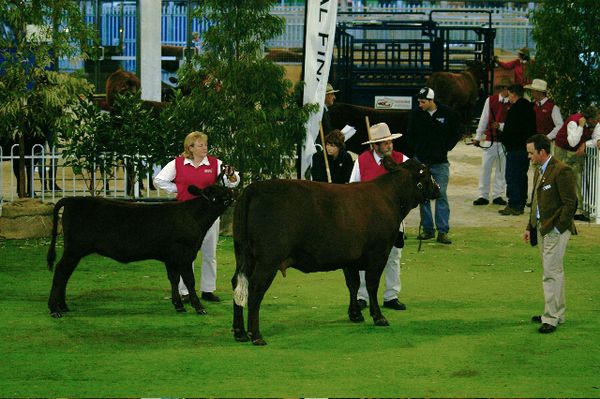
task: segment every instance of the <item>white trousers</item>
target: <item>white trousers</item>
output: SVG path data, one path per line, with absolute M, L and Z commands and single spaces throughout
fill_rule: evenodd
M 566 307 L 565 296 L 564 265 L 563 261 L 566 247 L 571 235 L 570 231 L 567 230 L 561 234 L 552 231 L 542 237 L 540 249 L 543 267 L 543 288 L 545 303 L 544 312 L 542 316 L 542 322 L 555 326 L 565 321 L 565 311 Z
M 482 157 L 482 166 L 479 181 L 479 186 L 480 198 L 493 199 L 504 196 L 506 192 L 506 181 L 505 177 L 506 161 L 506 157 L 503 146 L 497 142 L 483 141 L 480 146 L 484 147 Z M 495 163 L 495 171 L 493 179 L 492 193 L 492 197 L 489 198 L 492 172 Z
M 397 299 L 401 289 L 401 280 L 400 275 L 401 269 L 400 265 L 402 249 L 400 248 L 392 247 L 385 266 L 383 273 L 385 277 L 385 284 L 386 288 L 384 292 L 384 301 L 387 301 Z M 358 299 L 362 299 L 368 301 L 369 296 L 366 288 L 365 271 L 359 271 L 360 279 L 360 284 L 357 296 Z
M 202 261 L 201 268 L 201 278 L 200 291 L 205 292 L 214 292 L 216 289 L 217 267 L 216 256 L 216 251 L 220 228 L 220 218 L 217 219 L 207 232 L 201 246 Z M 179 287 L 178 287 L 180 295 L 187 295 L 190 293 L 180 277 Z M 194 270 L 194 261 L 191 266 Z

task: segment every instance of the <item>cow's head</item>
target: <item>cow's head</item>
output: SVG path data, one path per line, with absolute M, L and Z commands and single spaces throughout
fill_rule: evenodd
M 188 188 L 188 192 L 193 195 L 203 198 L 224 211 L 233 201 L 233 190 L 220 185 L 212 185 L 205 188 L 201 189 L 191 184 Z
M 416 199 L 416 203 L 419 204 L 426 201 L 439 198 L 440 194 L 440 190 L 439 186 L 431 174 L 430 170 L 427 166 L 412 158 L 399 165 L 397 165 L 390 157 L 389 161 L 386 156 L 384 159 L 384 167 L 389 170 L 401 168 L 408 170 L 413 178 L 415 184 L 417 196 Z

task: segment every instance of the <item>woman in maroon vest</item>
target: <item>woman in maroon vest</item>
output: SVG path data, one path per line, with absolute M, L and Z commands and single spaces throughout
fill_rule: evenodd
M 208 138 L 206 134 L 196 131 L 188 134 L 184 141 L 184 150 L 182 155 L 171 161 L 158 173 L 154 179 L 155 184 L 158 188 L 177 194 L 177 201 L 187 201 L 195 197 L 187 191 L 187 187 L 192 184 L 202 189 L 216 183 L 216 179 L 223 167 L 222 162 L 215 157 L 208 155 Z M 216 252 L 220 223 L 218 218 L 206 234 L 201 247 L 202 257 L 201 288 L 201 298 L 208 301 L 219 302 L 220 298 L 213 293 L 216 289 L 216 279 L 217 273 Z M 239 175 L 229 166 L 225 166 L 225 177 L 224 182 L 226 187 L 236 187 L 239 183 Z M 188 298 L 189 292 L 180 279 L 179 290 L 184 300 Z

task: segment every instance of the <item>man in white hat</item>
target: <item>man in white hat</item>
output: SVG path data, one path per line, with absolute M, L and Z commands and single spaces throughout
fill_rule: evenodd
M 429 167 L 432 175 L 440 187 L 440 197 L 435 200 L 435 221 L 432 213 L 430 200 L 420 204 L 421 220 L 423 231 L 418 238 L 422 240 L 427 240 L 435 237 L 435 228 L 438 232 L 436 241 L 443 244 L 452 244 L 448 234 L 450 228 L 449 224 L 450 210 L 447 194 L 447 189 L 449 178 L 449 164 L 447 156 L 448 152 L 454 148 L 460 139 L 461 135 L 459 120 L 457 113 L 445 105 L 436 103 L 434 91 L 428 87 L 424 87 L 417 93 L 418 107 L 411 112 L 411 117 L 407 133 L 407 139 L 409 146 L 413 149 L 415 158 Z
M 323 127 L 324 136 L 325 135 L 329 134 L 333 127 L 331 123 L 330 117 L 328 113 L 328 109 L 333 105 L 336 99 L 335 93 L 339 92 L 339 90 L 334 90 L 333 86 L 329 82 L 326 86 L 326 90 L 325 94 L 323 115 L 322 116 L 321 123 Z
M 393 140 L 402 136 L 400 133 L 392 134 L 386 123 L 378 123 L 369 128 L 369 141 L 361 144 L 371 144 L 371 149 L 364 151 L 355 161 L 349 182 L 369 181 L 388 172 L 383 165 L 383 157 L 391 157 L 396 163 L 403 163 L 407 158 L 404 154 L 393 150 Z M 401 290 L 400 269 L 400 262 L 403 243 L 403 226 L 401 226 L 398 240 L 393 246 L 384 269 L 386 288 L 384 295 L 383 307 L 398 310 L 405 310 L 406 306 L 398 300 L 398 295 Z M 360 270 L 360 285 L 357 297 L 361 311 L 367 306 L 368 295 L 365 280 L 365 272 Z
M 554 140 L 559 130 L 563 124 L 563 119 L 559 107 L 551 100 L 547 96 L 547 82 L 541 79 L 534 79 L 531 84 L 524 86 L 525 89 L 529 89 L 531 92 L 531 96 L 534 103 L 534 109 L 536 116 L 536 127 L 537 133 L 546 135 L 550 140 Z

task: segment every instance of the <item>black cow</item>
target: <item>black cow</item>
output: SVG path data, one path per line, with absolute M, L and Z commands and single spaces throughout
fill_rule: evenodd
M 421 202 L 439 197 L 439 188 L 426 167 L 411 158 L 400 166 L 387 157 L 384 164 L 390 172 L 372 181 L 342 185 L 296 180 L 273 180 L 253 183 L 245 189 L 235 208 L 233 229 L 236 260 L 236 271 L 232 279 L 234 294 L 233 331 L 237 341 L 247 341 L 249 335 L 255 345 L 266 345 L 259 330 L 259 308 L 265 294 L 279 269 L 285 277 L 287 267 L 293 267 L 305 273 L 343 269 L 350 296 L 349 317 L 352 322 L 364 321 L 356 297 L 359 286 L 359 270 L 365 270 L 371 315 L 376 325 L 389 325 L 380 310 L 377 300 L 377 293 L 380 277 L 393 244 L 397 238 L 400 222 Z M 243 307 L 248 304 L 248 335 L 244 326 Z
M 233 200 L 232 190 L 215 184 L 202 190 L 194 186 L 189 186 L 188 192 L 199 197 L 188 201 L 153 204 L 143 204 L 93 197 L 73 197 L 60 199 L 55 206 L 54 213 L 52 239 L 47 257 L 48 267 L 51 272 L 56 256 L 55 248 L 59 210 L 63 207 L 62 222 L 64 238 L 64 252 L 55 270 L 48 304 L 52 317 L 60 317 L 69 310 L 65 300 L 66 287 L 68 280 L 82 258 L 95 252 L 123 263 L 149 259 L 155 259 L 165 263 L 172 290 L 171 296 L 173 305 L 178 312 L 185 312 L 178 290 L 180 275 L 190 294 L 190 302 L 198 314 L 206 313 L 196 294 L 192 263 L 196 256 L 207 231 Z

